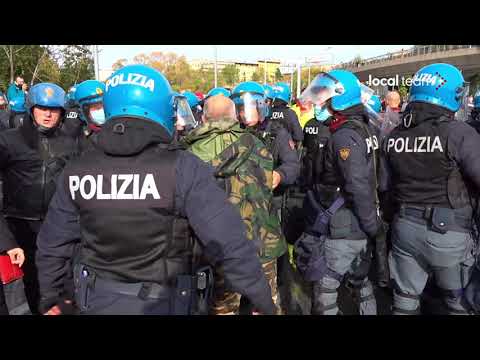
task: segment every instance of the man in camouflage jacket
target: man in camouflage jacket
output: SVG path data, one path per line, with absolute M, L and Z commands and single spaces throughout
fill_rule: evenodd
M 282 234 L 278 217 L 272 208 L 273 157 L 262 142 L 246 130 L 241 128 L 235 117 L 235 111 L 233 101 L 221 95 L 208 98 L 204 106 L 203 125 L 197 128 L 184 138 L 184 143 L 190 151 L 206 162 L 210 163 L 215 169 L 215 175 L 229 196 L 229 201 L 238 207 L 241 216 L 246 225 L 248 238 L 255 242 L 265 275 L 271 286 L 273 300 L 277 307 L 277 313 L 281 314 L 277 285 L 277 273 L 276 262 L 277 258 L 286 252 L 286 242 Z M 221 267 L 215 270 L 215 302 L 212 312 L 216 314 L 238 314 L 240 305 L 240 295 L 228 291 L 228 279 L 224 278 Z

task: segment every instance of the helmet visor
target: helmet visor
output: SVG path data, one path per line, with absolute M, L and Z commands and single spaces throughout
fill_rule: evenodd
M 457 88 L 456 91 L 456 100 L 460 101 L 460 106 L 459 110 L 455 113 L 455 119 L 459 121 L 466 121 L 468 120 L 469 112 L 468 103 L 469 85 L 471 85 L 467 82 L 463 82 L 463 86 Z
M 241 101 L 237 109 L 237 111 L 241 121 L 248 126 L 252 126 L 258 123 L 263 121 L 268 114 L 268 108 L 264 96 L 256 93 L 245 92 L 240 95 Z
M 175 97 L 174 102 L 175 123 L 178 130 L 186 130 L 188 131 L 194 129 L 198 124 L 195 118 L 186 98 L 182 97 Z
M 343 86 L 337 79 L 330 75 L 326 73 L 319 73 L 313 80 L 309 85 L 303 92 L 300 97 L 300 101 L 303 103 L 308 103 L 313 104 L 317 106 L 321 106 L 325 104 L 325 102 L 335 96 L 343 94 L 345 90 Z

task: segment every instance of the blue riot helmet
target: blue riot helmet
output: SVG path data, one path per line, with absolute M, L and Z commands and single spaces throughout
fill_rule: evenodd
M 291 96 L 291 92 L 290 88 L 288 84 L 283 82 L 277 82 L 274 87 L 273 85 L 274 93 L 274 101 L 278 99 L 288 104 L 290 102 Z
M 315 105 L 314 108 L 314 115 L 316 120 L 321 122 L 325 121 L 330 117 L 333 115 L 329 112 L 327 105 L 321 106 Z
M 300 99 L 303 102 L 310 103 L 321 106 L 330 100 L 330 105 L 333 111 L 342 111 L 357 105 L 363 104 L 368 107 L 368 102 L 373 94 L 373 90 L 362 84 L 354 74 L 345 70 L 334 70 L 330 72 L 318 74 L 303 92 Z
M 181 94 L 173 91 L 171 99 L 171 105 L 173 109 L 173 115 L 175 119 L 175 124 L 177 131 L 185 131 L 187 132 L 192 130 L 198 126 L 198 123 L 195 118 L 192 111 L 189 100 L 185 93 Z
M 20 96 L 12 99 L 9 103 L 10 107 L 11 110 L 17 113 L 27 112 L 26 111 L 25 102 L 25 96 Z
M 256 82 L 249 81 L 247 82 L 242 82 L 233 89 L 231 98 L 235 104 L 237 115 L 241 122 L 248 126 L 254 126 L 266 118 L 268 111 L 265 99 L 265 91 L 262 85 Z
M 230 97 L 231 96 L 231 92 L 225 88 L 221 87 L 217 87 L 212 89 L 207 93 L 206 98 L 213 96 L 220 95 L 222 95 L 226 97 Z
M 187 99 L 188 103 L 188 104 L 192 110 L 201 111 L 201 108 L 200 101 L 196 95 L 195 94 L 195 93 L 188 91 L 184 91 L 182 95 Z
M 265 96 L 267 100 L 269 99 L 273 101 L 275 97 L 275 92 L 274 88 L 270 85 L 268 84 L 264 84 L 263 86 L 265 90 Z
M 90 123 L 96 126 L 100 127 L 106 122 L 103 106 L 103 96 L 105 92 L 105 84 L 96 80 L 86 80 L 77 86 L 75 94 L 75 100 L 78 104 L 80 108 L 79 114 L 81 119 L 86 123 Z
M 459 69 L 449 64 L 441 63 L 437 63 L 428 65 L 420 69 L 415 75 L 412 80 L 412 84 L 410 90 L 409 102 L 422 102 L 436 105 L 454 112 L 458 112 L 462 105 L 466 104 L 466 97 L 468 93 L 468 85 L 465 81 L 463 76 Z
M 373 111 L 377 113 L 380 113 L 382 109 L 380 96 L 376 95 L 372 95 L 368 101 L 368 104 Z
M 480 90 L 478 90 L 474 96 L 473 103 L 474 108 L 476 109 L 480 109 Z
M 76 89 L 77 84 L 73 85 L 68 91 L 66 95 L 66 106 L 71 108 L 76 106 L 77 105 L 75 99 L 75 94 L 77 87 Z
M 174 111 L 172 105 L 172 89 L 168 81 L 163 74 L 151 67 L 144 65 L 128 65 L 113 73 L 107 80 L 103 99 L 104 105 L 104 109 L 107 121 L 120 117 L 136 119 L 145 119 L 153 122 L 161 126 L 172 137 L 174 129 Z
M 41 107 L 50 108 L 60 108 L 65 111 L 65 91 L 59 86 L 55 84 L 51 83 L 40 83 L 33 86 L 28 93 L 26 101 L 26 107 L 29 112 L 31 112 L 33 107 L 37 106 Z
M 266 101 L 268 108 L 267 117 L 271 117 L 272 116 L 273 108 L 273 102 L 275 98 L 275 91 L 273 87 L 267 84 L 264 84 L 263 86 L 265 90 Z

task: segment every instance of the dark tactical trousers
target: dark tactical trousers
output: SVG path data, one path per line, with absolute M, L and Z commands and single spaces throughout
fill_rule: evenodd
M 184 315 L 174 305 L 171 301 L 173 297 L 175 289 L 160 287 L 153 289 L 156 291 L 147 293 L 143 296 L 143 287 L 141 283 L 122 283 L 114 281 L 102 279 L 96 276 L 90 269 L 85 269 L 82 265 L 77 265 L 74 272 L 75 294 L 75 301 L 81 315 Z M 187 293 L 185 299 L 187 307 L 190 299 Z
M 396 216 L 392 225 L 392 250 L 389 256 L 389 261 L 391 276 L 395 282 L 394 301 L 394 314 L 419 314 L 420 297 L 425 288 L 429 275 L 433 275 L 437 286 L 441 291 L 443 299 L 451 314 L 466 314 L 463 291 L 469 280 L 474 262 L 475 245 L 469 232 L 449 231 L 443 234 L 431 230 L 430 226 L 426 223 L 422 224 L 413 218 Z
M 338 304 L 338 290 L 343 281 L 349 281 L 348 276 L 349 273 L 354 273 L 361 260 L 360 255 L 366 251 L 367 243 L 367 239 L 361 240 L 331 239 L 327 238 L 325 242 L 325 253 L 328 270 L 327 274 L 319 281 L 314 283 L 313 287 L 314 297 L 314 303 L 312 313 L 319 315 L 337 315 L 339 311 Z M 357 301 L 359 305 L 360 315 L 377 315 L 377 306 L 373 291 L 373 287 L 369 279 L 365 278 L 360 284 L 353 285 L 348 287 L 356 288 L 358 294 Z

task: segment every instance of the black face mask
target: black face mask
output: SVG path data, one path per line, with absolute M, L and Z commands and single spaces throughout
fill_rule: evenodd
M 22 89 L 22 86 L 24 85 L 18 84 L 17 83 L 17 87 L 20 89 Z

